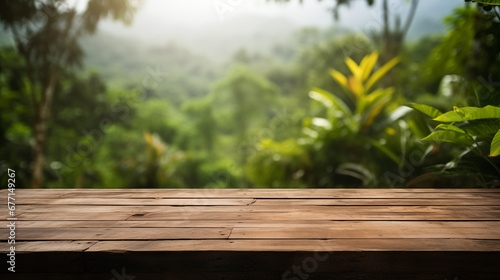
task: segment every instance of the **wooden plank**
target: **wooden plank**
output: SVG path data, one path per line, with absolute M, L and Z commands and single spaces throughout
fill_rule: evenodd
M 17 241 L 13 246 L 17 249 L 15 250 L 16 254 L 39 252 L 83 252 L 96 243 L 96 241 L 87 241 L 83 240 L 73 241 L 68 241 L 59 240 L 55 241 L 32 241 L 28 242 L 24 241 Z M 0 253 L 8 253 L 11 245 L 5 242 L 0 242 Z
M 301 227 L 309 227 L 312 225 L 319 225 L 323 224 L 328 225 L 335 225 L 336 221 L 331 221 L 305 220 L 301 221 L 297 220 L 286 220 L 282 221 L 268 220 L 263 220 L 259 221 L 253 220 L 186 220 L 156 221 L 107 221 L 82 220 L 68 221 L 55 221 L 39 220 L 31 221 L 19 220 L 15 223 L 21 228 L 82 228 L 91 227 L 89 228 L 102 227 L 131 228 L 135 227 L 148 228 L 183 227 L 233 227 L 237 226 L 258 227 L 290 226 Z
M 381 198 L 359 199 L 351 198 L 353 199 L 274 199 L 258 199 L 251 205 L 258 206 L 285 206 L 289 207 L 304 206 L 370 206 L 447 206 L 496 206 L 500 205 L 500 199 L 487 199 L 481 198 L 459 199 L 455 198 L 445 199 L 413 199 L 409 198 L 405 199 L 391 199 Z
M 111 279 L 110 270 L 123 268 L 145 279 L 224 279 L 360 279 L 455 279 L 497 279 L 500 272 L 500 189 L 303 189 L 299 190 L 281 189 L 249 189 L 187 190 L 183 189 L 123 190 L 89 190 L 73 189 L 29 190 L 17 189 L 16 194 L 16 252 L 19 256 L 18 268 L 23 279 Z M 304 266 L 306 260 L 317 260 L 318 266 L 304 277 L 283 274 L 294 266 Z M 0 251 L 4 257 L 9 249 L 6 242 L 0 242 Z M 8 228 L 0 228 L 0 235 L 8 236 Z M 10 275 L 0 272 L 0 278 L 10 279 Z M 318 261 L 318 253 L 327 259 Z M 3 212 L 0 217 L 8 218 Z M 0 194 L 7 195 L 3 189 Z
M 139 193 L 162 192 L 174 193 L 183 192 L 199 193 L 204 192 L 213 194 L 217 194 L 231 192 L 251 192 L 255 193 L 270 192 L 279 192 L 298 193 L 313 192 L 317 193 L 332 192 L 356 192 L 363 193 L 372 192 L 376 193 L 387 192 L 410 193 L 428 192 L 449 193 L 474 192 L 479 193 L 500 192 L 500 188 L 415 188 L 411 189 L 407 188 L 315 188 L 304 188 L 300 189 L 290 188 L 254 188 L 250 189 L 240 188 L 205 188 L 182 189 L 172 188 L 154 188 L 134 189 L 112 188 L 96 189 L 74 188 L 54 188 L 48 189 L 36 189 L 37 193 L 49 192 L 53 193 L 70 192 L 86 192 L 90 193 L 97 192 L 112 192 L 117 193 L 122 192 Z M 30 192 L 34 189 L 24 188 L 17 188 L 15 192 Z M 5 193 L 8 191 L 4 188 L 0 193 Z
M 20 220 L 15 223 L 20 228 L 117 228 L 169 228 L 188 227 L 192 228 L 199 227 L 232 227 L 269 228 L 303 228 L 305 231 L 309 228 L 330 228 L 334 227 L 343 228 L 373 228 L 403 226 L 407 224 L 424 227 L 431 227 L 460 228 L 464 227 L 485 228 L 496 228 L 500 227 L 500 222 L 482 221 L 470 221 L 466 222 L 454 221 L 412 221 L 408 222 L 400 221 L 350 221 L 294 220 L 194 220 L 158 221 L 130 221 L 97 221 L 91 220 L 69 221 L 26 221 Z
M 19 200 L 17 205 L 97 205 L 120 206 L 138 206 L 143 205 L 166 206 L 244 206 L 248 205 L 263 206 L 328 206 L 365 206 L 369 205 L 374 206 L 442 206 L 459 206 L 463 205 L 478 206 L 499 206 L 500 199 L 481 198 L 459 199 L 455 198 L 445 199 L 389 199 L 385 198 L 359 199 L 257 199 L 253 199 L 249 198 L 245 199 L 207 198 L 191 199 L 169 199 L 162 198 L 158 199 L 152 198 L 147 199 L 121 198 L 63 198 L 59 199 L 39 198 L 32 198 L 28 197 Z
M 61 211 L 67 213 L 84 211 L 88 213 L 103 212 L 149 213 L 165 213 L 188 212 L 197 213 L 208 212 L 212 213 L 221 212 L 239 212 L 243 213 L 252 212 L 260 212 L 271 213 L 284 212 L 291 213 L 295 212 L 308 213 L 375 213 L 446 213 L 465 212 L 480 213 L 487 212 L 500 214 L 500 206 L 424 206 L 420 205 L 414 206 L 372 206 L 368 205 L 352 206 L 337 205 L 333 206 L 299 205 L 294 207 L 278 205 L 222 206 L 156 206 L 152 205 L 126 206 L 90 205 L 92 206 L 82 205 L 19 205 L 15 210 L 29 213 L 33 212 L 40 213 L 47 212 L 52 213 Z
M 159 251 L 242 251 L 246 252 L 261 251 L 292 251 L 315 252 L 327 252 L 374 251 L 402 251 L 406 252 L 417 251 L 421 252 L 426 251 L 458 251 L 483 252 L 500 251 L 500 241 L 496 240 L 450 239 L 436 239 L 427 238 L 423 239 L 403 239 L 395 241 L 394 239 L 331 239 L 323 240 L 315 239 L 297 240 L 293 239 L 283 240 L 229 240 L 223 239 L 206 241 L 204 240 L 165 240 L 143 241 L 99 241 L 85 251 L 90 252 L 101 252 L 146 251 L 150 252 Z
M 68 189 L 43 189 L 35 194 L 30 194 L 31 197 L 46 198 L 70 198 L 93 197 L 100 198 L 104 197 L 123 198 L 250 198 L 354 198 L 461 198 L 500 198 L 500 192 L 496 189 L 488 189 L 488 191 L 474 191 L 470 190 L 456 191 L 429 190 L 425 191 L 410 191 L 390 189 L 168 189 L 136 190 L 125 190 L 121 189 L 117 190 L 109 189 L 100 190 Z M 22 189 L 18 189 L 15 194 L 22 197 L 24 193 L 29 193 L 30 190 Z
M 384 207 L 378 206 L 368 207 L 340 207 L 317 207 L 316 209 L 308 211 L 294 207 L 287 210 L 281 210 L 257 211 L 253 207 L 251 211 L 230 212 L 206 210 L 197 212 L 187 211 L 169 212 L 169 216 L 158 212 L 149 212 L 139 216 L 132 216 L 127 220 L 161 220 L 184 219 L 194 220 L 205 219 L 215 219 L 280 220 L 305 220 L 309 219 L 314 220 L 500 220 L 500 211 L 491 207 L 481 206 L 458 207 L 450 206 L 424 206 L 418 207 L 406 206 L 402 207 L 398 206 Z
M 27 213 L 23 213 L 15 212 L 18 213 L 15 217 L 16 217 L 20 220 L 125 220 L 129 218 L 132 214 L 127 213 L 111 212 L 52 212 L 45 212 L 39 213 L 35 212 Z M 6 214 L 4 215 L 0 215 L 0 219 L 6 219 Z
M 230 239 L 310 239 L 333 238 L 339 239 L 346 238 L 359 238 L 372 239 L 385 238 L 404 239 L 408 238 L 412 239 L 421 238 L 458 238 L 481 239 L 500 239 L 500 227 L 498 223 L 494 226 L 481 226 L 474 222 L 438 224 L 419 222 L 382 222 L 375 223 L 363 223 L 345 224 L 337 227 L 327 226 L 312 226 L 308 228 L 298 227 L 270 227 L 266 228 L 258 227 L 235 227 L 231 234 Z
M 448 223 L 444 225 L 438 223 L 410 222 L 388 222 L 351 224 L 345 223 L 337 223 L 337 227 L 313 226 L 307 228 L 290 225 L 292 227 L 236 227 L 232 229 L 228 228 L 175 228 L 171 227 L 157 228 L 114 228 L 110 227 L 94 228 L 18 228 L 16 236 L 16 240 L 111 240 L 140 239 L 144 240 L 165 239 L 203 239 L 228 238 L 231 231 L 230 239 L 286 239 L 363 238 L 367 239 L 388 238 L 396 238 L 400 239 L 409 238 L 461 238 L 484 239 L 500 239 L 498 223 L 494 226 L 489 223 L 482 224 L 473 222 L 463 223 Z M 8 235 L 8 229 L 0 229 L 0 234 Z
M 250 198 L 242 199 L 207 198 L 191 199 L 172 199 L 158 198 L 140 199 L 126 198 L 122 199 L 108 198 L 58 198 L 54 199 L 46 198 L 35 198 L 28 197 L 20 199 L 17 205 L 106 205 L 111 206 L 134 205 L 148 205 L 171 206 L 228 206 L 247 205 L 251 204 L 254 200 Z
M 121 228 L 18 228 L 16 231 L 16 241 L 35 240 L 125 240 L 129 240 L 133 239 L 138 240 L 161 239 L 215 239 L 228 238 L 232 228 L 141 228 L 129 228 L 125 229 Z M 9 229 L 0 229 L 0 235 L 8 237 Z
M 473 222 L 465 223 L 449 223 L 445 225 L 420 222 L 390 222 L 349 224 L 345 222 L 343 224 L 337 223 L 337 227 L 314 226 L 308 227 L 297 227 L 290 225 L 292 227 L 236 227 L 232 229 L 228 228 L 190 228 L 186 227 L 180 228 L 169 227 L 159 228 L 116 228 L 112 227 L 92 228 L 18 228 L 16 235 L 16 240 L 115 240 L 138 239 L 144 240 L 165 239 L 203 239 L 228 238 L 231 231 L 230 239 L 317 239 L 334 238 L 338 239 L 347 238 L 370 238 L 374 239 L 383 238 L 396 238 L 400 239 L 409 238 L 461 238 L 484 239 L 500 239 L 498 223 L 495 227 L 488 223 L 482 224 Z M 0 229 L 0 234 L 8 235 L 8 229 Z
M 495 221 L 500 221 L 500 215 L 498 211 L 483 211 L 477 212 L 465 210 L 455 212 L 447 211 L 437 211 L 434 213 L 424 211 L 418 212 L 412 212 L 408 211 L 400 212 L 392 212 L 388 209 L 384 211 L 363 211 L 359 210 L 347 211 L 333 211 L 329 212 L 325 211 L 316 213 L 312 212 L 298 212 L 294 211 L 286 212 L 225 212 L 221 211 L 217 212 L 201 212 L 183 211 L 163 213 L 156 212 L 150 213 L 146 212 L 140 213 L 95 212 L 60 212 L 56 213 L 46 212 L 30 212 L 22 213 L 17 217 L 21 220 L 44 220 L 51 221 L 64 220 L 68 221 L 75 220 L 136 220 L 141 221 L 150 220 L 154 221 L 195 220 L 276 220 L 325 220 L 348 221 L 361 221 L 365 220 L 382 221 L 410 221 L 414 220 L 435 221 L 467 221 L 472 220 Z
M 149 213 L 142 216 L 132 216 L 127 220 L 211 220 L 224 220 L 228 219 L 232 220 L 236 219 L 259 220 L 267 219 L 268 220 L 304 220 L 308 219 L 319 220 L 354 221 L 372 220 L 381 221 L 401 220 L 402 221 L 422 220 L 429 221 L 451 221 L 455 220 L 460 221 L 478 220 L 493 221 L 499 221 L 498 213 L 483 213 L 480 215 L 472 213 L 468 213 L 442 214 L 431 215 L 414 213 L 394 214 L 374 213 L 367 213 L 363 214 L 359 213 L 315 213 L 314 215 L 310 213 L 267 213 L 263 212 L 259 213 L 221 213 L 217 212 L 211 213 L 194 213 L 181 212 L 174 213 L 170 216 L 166 216 L 158 213 Z M 49 220 L 52 218 L 41 215 L 32 217 L 34 219 L 45 219 Z M 82 217 L 72 217 L 72 219 L 82 219 Z

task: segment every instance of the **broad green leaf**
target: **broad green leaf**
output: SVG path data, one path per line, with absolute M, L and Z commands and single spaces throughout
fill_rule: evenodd
M 498 130 L 498 131 L 495 135 L 491 143 L 490 152 L 490 157 L 494 157 L 500 155 L 500 130 Z
M 467 124 L 461 126 L 462 129 L 472 136 L 490 136 L 495 134 L 500 128 L 500 120 L 496 119 L 488 119 L 490 120 L 486 120 L 470 121 L 466 123 Z
M 362 74 L 362 70 L 351 58 L 347 57 L 345 60 L 346 65 L 348 66 L 352 73 L 354 77 L 355 77 L 361 80 Z
M 441 122 L 458 122 L 474 120 L 485 119 L 495 119 L 500 118 L 500 107 L 499 107 L 489 105 L 481 108 L 477 107 L 470 107 L 454 108 L 454 111 L 447 112 L 437 117 L 433 119 Z
M 330 74 L 338 84 L 342 86 L 347 92 L 348 88 L 348 83 L 347 79 L 344 75 L 337 71 L 333 69 L 330 69 L 329 72 Z
M 408 104 L 404 106 L 406 106 L 416 110 L 429 116 L 432 118 L 435 118 L 443 114 L 442 112 L 435 108 L 431 106 L 423 104 Z
M 334 95 L 324 90 L 317 88 L 313 88 L 309 93 L 309 97 L 320 102 L 326 106 L 327 108 L 331 108 L 334 107 L 342 112 L 347 115 L 351 117 L 352 113 L 350 109 L 341 99 Z
M 443 130 L 439 131 L 436 131 L 432 133 L 426 137 L 421 140 L 423 141 L 446 142 L 452 143 L 464 146 L 470 146 L 474 144 L 474 143 L 473 139 L 469 136 L 465 134 L 450 130 Z
M 458 132 L 464 134 L 466 134 L 467 133 L 463 130 L 451 124 L 440 124 L 434 129 L 450 130 Z
M 369 91 L 374 84 L 378 81 L 401 60 L 400 57 L 395 57 L 384 65 L 374 73 L 371 75 L 367 82 L 365 87 L 366 91 Z
M 466 121 L 465 115 L 463 115 L 456 111 L 449 111 L 433 119 L 436 121 L 445 122 L 459 122 Z

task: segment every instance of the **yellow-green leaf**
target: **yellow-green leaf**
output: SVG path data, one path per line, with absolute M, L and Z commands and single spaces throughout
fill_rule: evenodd
M 361 131 L 366 131 L 372 124 L 377 116 L 378 116 L 391 100 L 391 96 L 387 94 L 380 96 L 375 103 L 371 104 L 364 113 L 361 127 Z M 388 93 L 392 93 L 391 89 L 390 91 L 389 89 Z
M 369 91 L 373 85 L 377 82 L 390 70 L 397 64 L 401 61 L 400 57 L 395 57 L 384 65 L 374 73 L 371 75 L 366 84 L 365 89 L 367 91 Z
M 360 65 L 360 66 L 362 70 L 362 79 L 364 82 L 368 78 L 374 67 L 376 63 L 378 58 L 378 54 L 377 52 L 373 52 L 373 53 L 364 57 Z
M 496 119 L 500 118 L 500 107 L 499 107 L 489 105 L 481 108 L 477 107 L 464 107 L 460 108 L 454 107 L 454 110 L 441 115 L 433 119 L 442 122 L 456 122 L 476 120 L 483 119 Z
M 348 89 L 348 83 L 347 79 L 344 75 L 337 71 L 333 69 L 330 69 L 329 72 L 330 74 L 337 83 L 343 87 L 343 89 L 347 91 Z
M 491 143 L 490 152 L 490 157 L 494 157 L 500 155 L 500 130 L 498 130 L 498 131 L 495 135 Z
M 359 98 L 360 97 L 364 96 L 364 88 L 362 83 L 361 80 L 355 77 L 352 76 L 348 78 L 348 86 L 349 92 L 350 92 L 355 96 Z
M 442 112 L 435 108 L 431 106 L 423 104 L 408 104 L 404 106 L 406 106 L 416 110 L 429 116 L 433 118 L 435 118 L 443 114 Z
M 346 65 L 348 66 L 352 73 L 354 77 L 355 77 L 361 80 L 362 76 L 362 70 L 351 58 L 347 57 L 345 60 Z
M 313 88 L 309 93 L 309 97 L 322 103 L 328 108 L 332 108 L 333 107 L 339 110 L 345 114 L 347 115 L 351 115 L 352 113 L 350 109 L 341 99 L 327 91 L 321 89 L 315 88 Z
M 439 130 L 441 131 L 436 131 L 432 133 L 426 137 L 421 140 L 423 141 L 446 142 L 452 143 L 464 146 L 471 146 L 474 142 L 472 138 L 466 134 L 451 130 Z
M 451 124 L 439 124 L 436 128 L 436 129 L 449 130 L 450 130 L 465 134 L 466 132 L 463 130 Z
M 381 100 L 381 99 L 390 97 L 394 92 L 394 88 L 390 87 L 385 89 L 379 88 L 362 98 L 358 104 L 357 113 L 362 114 L 367 110 L 371 110 L 369 108 Z

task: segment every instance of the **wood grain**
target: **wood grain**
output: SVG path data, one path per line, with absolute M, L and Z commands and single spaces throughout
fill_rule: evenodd
M 288 277 L 286 271 L 309 262 L 317 261 L 317 268 L 307 274 L 307 279 L 455 279 L 497 279 L 500 274 L 500 189 L 102 189 L 16 189 L 16 253 L 19 257 L 19 273 L 14 276 L 0 271 L 0 279 L 7 279 L 112 279 L 111 270 L 125 267 L 135 276 L 145 279 L 306 279 L 297 275 Z M 0 241 L 1 262 L 5 262 L 11 246 L 5 241 Z M 0 205 L 5 208 L 7 191 L 0 189 Z M 0 227 L 0 236 L 9 236 L 9 228 Z M 0 217 L 7 225 L 8 212 L 2 211 Z M 317 256 L 328 256 L 324 261 L 318 261 Z

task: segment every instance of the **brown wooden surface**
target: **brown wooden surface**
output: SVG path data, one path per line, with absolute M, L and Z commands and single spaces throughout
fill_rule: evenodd
M 19 274 L 8 274 L 5 267 L 0 273 L 1 279 L 63 279 L 69 279 L 79 273 L 86 274 L 73 279 L 113 279 L 112 269 L 119 271 L 125 266 L 130 274 L 142 279 L 232 279 L 236 275 L 241 279 L 307 279 L 296 274 L 283 275 L 294 266 L 316 261 L 317 267 L 306 275 L 308 279 L 478 279 L 500 279 L 500 190 L 490 189 L 139 189 L 42 189 L 38 190 L 16 189 L 16 250 Z M 4 226 L 0 228 L 0 251 L 4 258 L 10 246 L 6 241 L 10 230 Z M 1 206 L 0 218 L 7 224 L 7 190 L 0 190 Z M 318 253 L 328 256 L 326 260 L 317 259 Z

